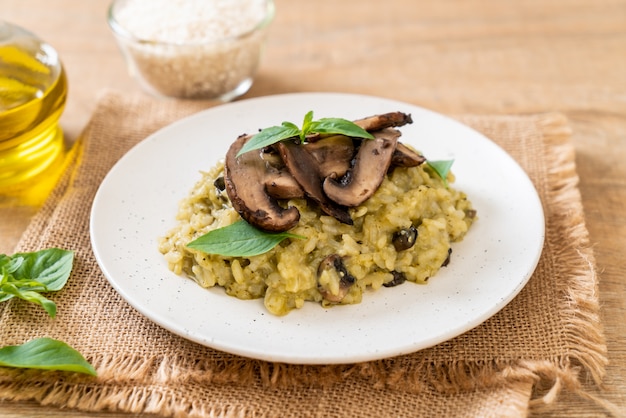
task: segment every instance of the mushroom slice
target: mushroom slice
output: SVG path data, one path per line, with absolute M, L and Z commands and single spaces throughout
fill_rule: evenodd
M 418 236 L 418 230 L 412 225 L 408 228 L 403 228 L 395 232 L 392 237 L 392 243 L 394 247 L 397 252 L 403 251 L 411 248 L 414 246 Z
M 279 170 L 284 168 L 284 164 L 278 152 L 275 147 L 270 145 L 261 149 L 259 153 L 260 157 L 267 165 Z
M 217 190 L 217 191 L 221 193 L 221 192 L 225 191 L 225 184 L 224 177 L 222 176 L 220 176 L 214 180 L 213 184 Z
M 392 166 L 401 167 L 413 167 L 418 166 L 422 164 L 426 161 L 426 158 L 407 146 L 400 142 L 398 142 L 396 149 L 393 154 L 391 164 Z
M 323 190 L 330 199 L 338 204 L 350 207 L 358 206 L 370 197 L 378 188 L 382 182 L 390 165 L 392 156 L 396 148 L 397 141 L 401 134 L 398 130 L 387 128 L 380 131 L 373 132 L 375 139 L 363 141 L 356 155 L 353 168 L 347 172 L 345 176 L 338 180 L 327 177 L 323 184 Z
M 450 248 L 449 247 L 447 256 L 446 258 L 442 264 L 442 267 L 447 267 L 449 265 L 451 257 L 452 252 L 452 248 Z
M 406 281 L 406 277 L 404 273 L 400 272 L 394 270 L 394 271 L 391 272 L 392 276 L 393 277 L 391 281 L 384 283 L 383 284 L 384 287 L 394 287 L 403 283 Z
M 277 199 L 282 199 L 303 198 L 305 195 L 303 190 L 290 173 L 284 170 L 269 170 L 268 174 L 265 180 L 265 188 L 268 195 Z
M 372 132 L 392 127 L 399 127 L 413 122 L 411 115 L 400 112 L 389 112 L 391 113 L 380 114 L 353 121 L 363 129 L 369 132 Z
M 341 222 L 352 225 L 353 222 L 346 208 L 340 206 L 327 198 L 322 189 L 322 181 L 316 160 L 303 146 L 288 140 L 277 143 L 277 147 L 285 164 L 289 170 L 291 174 L 304 190 L 305 194 L 319 205 L 323 212 L 334 217 Z
M 317 270 L 318 289 L 325 300 L 332 303 L 340 303 L 347 294 L 352 285 L 356 282 L 355 277 L 350 274 L 346 268 L 344 263 L 342 257 L 336 254 L 331 254 L 322 260 Z
M 350 137 L 343 135 L 333 135 L 319 140 L 315 142 L 306 143 L 304 147 L 308 152 L 312 154 L 318 164 L 320 177 L 323 178 L 330 176 L 336 178 L 341 177 L 347 172 L 350 167 L 350 162 L 353 157 L 355 149 L 353 141 Z
M 268 171 L 266 163 L 257 152 L 248 152 L 236 158 L 237 153 L 252 136 L 248 135 L 241 135 L 231 146 L 226 155 L 224 170 L 224 179 L 227 193 L 235 210 L 249 223 L 261 229 L 271 232 L 282 232 L 290 229 L 296 225 L 300 217 L 298 210 L 294 207 L 284 208 L 280 207 L 275 199 L 268 195 L 265 184 Z

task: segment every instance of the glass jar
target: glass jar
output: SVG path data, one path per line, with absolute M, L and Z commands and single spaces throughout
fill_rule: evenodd
M 56 183 L 62 171 L 66 148 L 59 120 L 65 106 L 67 94 L 67 82 L 65 73 L 57 53 L 51 46 L 23 28 L 0 20 L 0 205 L 37 205 L 43 202 Z
M 274 2 L 270 0 L 173 1 L 169 0 L 113 0 L 108 12 L 108 23 L 127 62 L 130 74 L 139 81 L 144 89 L 155 96 L 228 102 L 246 93 L 251 86 L 260 61 L 268 29 L 274 17 Z

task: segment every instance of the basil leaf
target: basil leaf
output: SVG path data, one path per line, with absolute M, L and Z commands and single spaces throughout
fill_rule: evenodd
M 262 254 L 270 250 L 283 240 L 287 238 L 291 238 L 306 239 L 306 237 L 289 233 L 270 233 L 262 231 L 254 227 L 245 221 L 242 220 L 225 227 L 213 230 L 189 243 L 186 247 L 198 250 L 205 253 L 225 256 L 242 257 L 247 257 Z
M 49 315 L 53 319 L 56 315 L 56 304 L 50 300 L 41 295 L 38 291 L 45 291 L 45 287 L 37 286 L 39 287 L 27 288 L 21 287 L 19 288 L 12 283 L 6 283 L 0 286 L 0 291 L 6 296 L 0 300 L 3 301 L 14 297 L 18 297 L 22 299 L 39 305 L 43 307 Z
M 4 257 L 6 257 L 6 261 L 3 263 L 2 268 L 5 269 L 6 273 L 13 274 L 24 262 L 24 258 L 22 257 L 10 257 L 6 256 L 3 254 Z
M 300 130 L 298 126 L 293 123 L 287 121 L 283 121 L 281 125 L 288 128 L 291 128 L 300 132 Z
M 25 253 L 17 253 L 12 256 L 0 255 L 0 303 L 15 297 L 41 305 L 51 317 L 56 317 L 56 307 L 55 303 L 41 295 L 39 292 L 57 291 L 64 287 L 70 275 L 73 264 L 74 252 L 55 248 L 51 248 L 35 252 Z
M 8 256 L 4 254 L 0 254 L 0 271 L 2 271 L 11 261 L 11 257 Z
M 260 149 L 286 139 L 300 135 L 300 131 L 297 127 L 287 126 L 284 124 L 281 126 L 275 126 L 263 129 L 249 140 L 248 140 L 237 154 L 237 157 L 245 153 L 253 150 Z
M 374 136 L 356 124 L 348 120 L 340 118 L 323 118 L 313 123 L 311 130 L 314 132 L 326 134 L 341 134 L 352 137 L 370 139 L 374 139 Z
M 77 351 L 64 342 L 48 338 L 38 338 L 17 346 L 6 346 L 0 349 L 0 366 L 6 367 L 27 368 L 50 370 L 68 371 L 86 374 L 96 376 L 97 374 L 93 366 Z
M 427 161 L 427 165 L 434 171 L 436 175 L 440 177 L 446 186 L 448 186 L 447 177 L 454 160 L 442 160 L 438 161 Z
M 294 137 L 300 137 L 302 143 L 306 141 L 306 136 L 311 133 L 332 134 L 341 134 L 353 137 L 369 139 L 374 139 L 374 136 L 353 122 L 340 118 L 323 118 L 317 121 L 313 121 L 313 111 L 308 111 L 303 120 L 302 130 L 293 123 L 289 122 L 282 122 L 281 126 L 274 126 L 263 129 L 246 143 L 237 154 L 237 157 L 247 152 L 265 147 L 286 139 Z
M 22 280 L 26 279 L 35 280 L 45 285 L 47 291 L 58 291 L 64 286 L 70 274 L 72 267 L 74 255 L 72 251 L 63 250 L 56 248 L 51 248 L 35 252 L 27 253 L 18 253 L 13 255 L 11 259 L 23 258 L 23 262 L 20 265 L 13 273 L 14 276 Z
M 74 252 L 52 248 L 30 253 L 18 253 L 11 256 L 0 254 L 0 302 L 16 297 L 41 305 L 51 317 L 56 317 L 56 304 L 43 296 L 38 292 L 59 290 L 66 284 L 73 266 Z M 0 349 L 0 366 L 6 367 L 29 368 L 78 372 L 96 376 L 96 371 L 84 358 L 81 354 L 63 342 L 48 338 L 41 338 L 30 341 L 20 346 L 7 346 Z
M 303 142 L 307 134 L 311 132 L 311 130 L 313 119 L 313 111 L 309 111 L 305 116 L 303 122 L 302 129 L 300 133 L 300 137 Z

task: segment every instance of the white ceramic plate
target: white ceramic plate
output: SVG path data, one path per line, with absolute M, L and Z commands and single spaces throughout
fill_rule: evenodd
M 544 220 L 542 206 L 535 189 L 526 174 L 510 156 L 483 135 L 449 118 L 410 104 L 368 96 L 326 93 L 300 93 L 256 98 L 218 106 L 179 121 L 155 133 L 130 150 L 111 170 L 102 183 L 93 203 L 90 226 L 92 245 L 97 261 L 113 287 L 139 312 L 166 329 L 190 340 L 224 351 L 258 359 L 291 363 L 322 364 L 366 361 L 413 352 L 443 342 L 475 327 L 503 308 L 524 286 L 536 267 L 543 246 Z M 286 120 L 299 123 L 308 110 L 314 110 L 315 118 L 336 117 L 354 119 L 385 112 L 400 111 L 412 114 L 413 124 L 402 127 L 402 141 L 412 144 L 432 160 L 454 159 L 453 171 L 458 179 L 453 186 L 466 192 L 477 210 L 479 218 L 463 241 L 453 246 L 452 262 L 425 285 L 409 283 L 365 294 L 361 304 L 323 309 L 319 304 L 309 303 L 283 317 L 276 317 L 265 311 L 262 300 L 244 301 L 228 296 L 219 288 L 204 290 L 189 279 L 173 274 L 157 249 L 157 238 L 174 226 L 178 202 L 186 195 L 200 177 L 199 171 L 208 169 L 224 156 L 229 145 L 242 133 L 250 133 Z

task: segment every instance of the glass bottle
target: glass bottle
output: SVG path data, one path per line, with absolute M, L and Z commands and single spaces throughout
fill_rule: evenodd
M 42 203 L 56 183 L 62 171 L 66 148 L 59 120 L 65 106 L 67 94 L 67 82 L 65 72 L 56 51 L 49 45 L 27 30 L 7 22 L 0 21 L 0 205 L 38 205 Z

